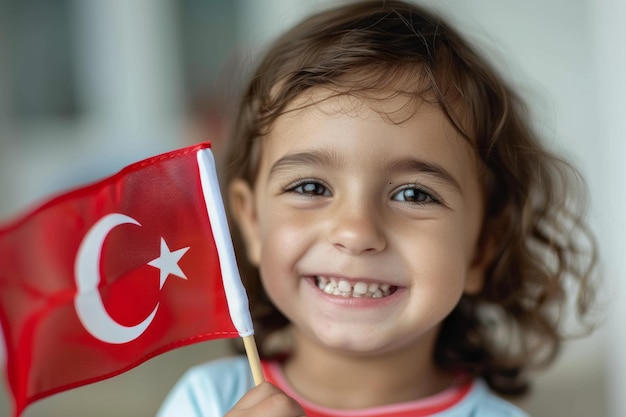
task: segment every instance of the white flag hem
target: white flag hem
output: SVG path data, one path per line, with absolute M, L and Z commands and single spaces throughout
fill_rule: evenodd
M 225 211 L 216 172 L 215 159 L 210 149 L 201 149 L 197 154 L 203 196 L 207 210 L 219 257 L 223 283 L 230 315 L 233 322 L 241 337 L 249 336 L 254 334 L 246 291 L 241 281 Z

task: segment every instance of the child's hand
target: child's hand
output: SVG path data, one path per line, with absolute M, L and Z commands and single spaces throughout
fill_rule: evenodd
M 282 391 L 268 382 L 263 382 L 245 394 L 238 402 L 224 417 L 244 417 L 248 416 L 255 417 L 305 417 L 304 411 L 298 403 L 292 398 L 288 396 Z

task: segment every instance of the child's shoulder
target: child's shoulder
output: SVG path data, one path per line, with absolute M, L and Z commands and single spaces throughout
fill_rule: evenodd
M 223 375 L 223 373 L 232 373 L 241 376 L 251 375 L 249 364 L 245 356 L 230 356 L 213 360 L 190 368 L 186 373 L 187 375 L 192 376 L 199 377 L 213 375 Z
M 184 415 L 186 416 L 203 417 L 222 416 L 233 407 L 236 402 L 254 385 L 248 362 L 244 356 L 237 356 L 219 359 L 192 367 L 183 375 L 169 394 L 156 417 L 171 417 Z
M 189 369 L 184 376 L 191 382 L 205 384 L 213 381 L 217 381 L 220 387 L 227 387 L 232 390 L 236 390 L 238 386 L 248 391 L 253 384 L 250 366 L 245 356 L 233 356 L 221 358 L 195 366 Z
M 480 380 L 476 380 L 473 385 L 472 390 L 466 399 L 466 405 L 472 409 L 472 415 L 484 417 L 529 417 L 528 414 L 513 404 L 497 396 L 491 392 L 484 381 Z M 450 417 L 453 417 L 453 413 Z M 443 417 L 448 417 L 444 415 Z

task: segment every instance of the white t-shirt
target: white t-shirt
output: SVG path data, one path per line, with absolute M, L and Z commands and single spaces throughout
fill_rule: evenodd
M 287 383 L 277 362 L 263 362 L 266 379 L 284 391 L 300 403 L 308 417 L 465 417 L 529 417 L 525 413 L 513 405 L 497 397 L 489 391 L 485 383 L 479 380 L 452 387 L 445 391 L 428 398 L 393 405 L 357 410 L 337 410 L 319 406 L 306 400 L 293 391 Z M 223 417 L 254 384 L 246 357 L 238 356 L 218 360 L 192 368 L 183 376 L 168 395 L 156 417 Z

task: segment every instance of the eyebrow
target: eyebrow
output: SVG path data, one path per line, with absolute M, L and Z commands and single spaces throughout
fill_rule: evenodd
M 437 178 L 450 185 L 450 186 L 461 194 L 463 194 L 461 186 L 458 180 L 447 170 L 442 166 L 436 163 L 412 158 L 404 158 L 392 162 L 389 164 L 391 172 L 414 172 L 432 175 Z
M 270 176 L 282 170 L 286 170 L 296 166 L 307 165 L 313 165 L 326 166 L 339 167 L 342 165 L 339 159 L 335 153 L 327 150 L 312 151 L 300 152 L 286 155 L 277 160 L 272 166 L 269 174 Z
M 447 170 L 439 164 L 432 162 L 409 157 L 393 160 L 388 163 L 387 171 L 390 172 L 427 174 L 432 176 L 451 186 L 456 191 L 463 194 L 459 181 Z M 271 167 L 269 175 L 271 176 L 283 170 L 287 170 L 291 168 L 304 165 L 323 166 L 338 168 L 343 165 L 339 157 L 333 152 L 327 150 L 300 152 L 286 155 L 277 160 Z

